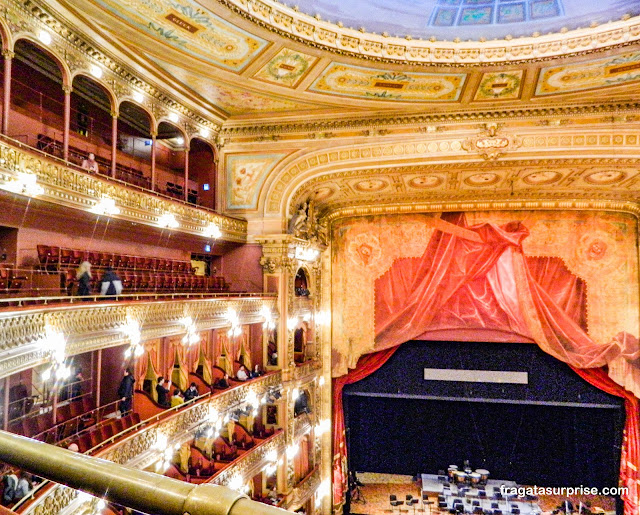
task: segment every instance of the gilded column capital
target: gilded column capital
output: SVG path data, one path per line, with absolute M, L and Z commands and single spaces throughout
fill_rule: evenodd
M 13 59 L 15 56 L 15 52 L 9 49 L 3 49 L 2 52 L 3 57 L 6 59 Z

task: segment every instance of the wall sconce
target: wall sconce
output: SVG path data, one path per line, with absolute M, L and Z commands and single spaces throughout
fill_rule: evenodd
M 90 210 L 92 212 L 99 215 L 110 215 L 108 216 L 117 215 L 120 213 L 120 209 L 117 207 L 114 199 L 106 197 L 102 197 Z
M 223 235 L 222 234 L 219 228 L 216 224 L 212 222 L 204 229 L 204 234 L 208 237 L 213 239 L 217 239 L 221 237 Z
M 41 376 L 42 380 L 46 382 L 53 377 L 59 381 L 67 379 L 71 373 L 71 368 L 65 365 L 66 351 L 66 340 L 63 334 L 47 325 L 46 330 L 45 337 L 39 340 L 39 344 L 49 355 L 49 359 L 51 362 L 51 367 L 44 371 Z
M 209 129 L 203 128 L 202 128 L 199 133 L 201 137 L 202 137 L 206 139 L 210 137 L 210 133 Z
M 271 309 L 267 306 L 263 306 L 260 313 L 264 319 L 263 328 L 270 330 L 273 330 L 275 327 L 275 321 L 272 314 Z
M 169 213 L 165 213 L 158 218 L 158 226 L 165 228 L 174 229 L 179 227 L 179 223 L 173 214 Z
M 172 112 L 170 113 L 169 113 L 168 117 L 171 122 L 176 123 L 178 122 L 179 118 L 177 114 L 173 112 Z
M 23 172 L 18 172 L 17 176 L 15 179 L 8 182 L 2 187 L 8 191 L 33 197 L 44 194 L 44 190 L 37 182 L 37 175 L 33 173 Z
M 138 91 L 134 91 L 132 97 L 133 95 L 133 99 L 138 103 L 142 103 L 144 99 L 144 95 L 140 92 Z
M 239 317 L 237 313 L 234 309 L 230 308 L 227 312 L 226 317 L 229 322 L 231 327 L 227 333 L 229 337 L 235 337 L 239 336 L 242 332 L 242 330 Z
M 98 79 L 102 78 L 103 74 L 103 70 L 97 65 L 93 64 L 92 66 L 91 64 L 90 71 L 91 75 Z
M 298 323 L 298 318 L 296 317 L 289 317 L 287 321 L 287 329 L 290 331 L 294 330 L 297 327 Z
M 191 317 L 186 317 L 181 320 L 181 323 L 185 326 L 186 330 L 186 334 L 182 340 L 182 344 L 186 346 L 190 346 L 199 342 L 200 340 L 200 336 L 196 329 L 196 326 L 194 322 Z
M 311 248 L 305 248 L 297 246 L 295 248 L 295 255 L 294 253 L 295 258 L 304 261 L 315 261 L 319 257 L 320 253 L 318 250 Z
M 39 33 L 38 38 L 43 44 L 47 46 L 51 44 L 52 40 L 52 37 L 50 33 L 42 29 Z
M 130 347 L 126 350 L 124 356 L 126 360 L 133 356 L 136 358 L 140 357 L 144 352 L 144 347 L 140 344 L 141 340 L 141 335 L 140 326 L 138 322 L 128 316 L 127 322 L 121 330 L 123 331 L 130 342 Z

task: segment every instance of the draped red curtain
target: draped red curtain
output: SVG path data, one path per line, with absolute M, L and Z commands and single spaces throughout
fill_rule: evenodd
M 577 374 L 590 384 L 614 396 L 624 398 L 625 402 L 626 416 L 620 467 L 620 484 L 628 489 L 626 493 L 621 496 L 625 503 L 624 515 L 637 515 L 640 511 L 638 484 L 639 477 L 638 470 L 640 466 L 640 414 L 638 398 L 632 393 L 626 390 L 609 378 L 605 370 L 601 368 L 597 369 L 579 369 L 572 367 Z
M 514 340 L 535 342 L 546 352 L 577 369 L 589 369 L 603 367 L 614 360 L 626 360 L 629 366 L 637 368 L 640 352 L 637 337 L 621 332 L 606 343 L 595 343 L 586 332 L 586 289 L 584 283 L 569 272 L 561 261 L 555 258 L 529 258 L 524 256 L 521 243 L 530 233 L 523 223 L 516 221 L 499 226 L 489 223 L 468 226 L 463 213 L 446 213 L 434 221 L 436 228 L 422 257 L 396 260 L 388 271 L 375 281 L 375 333 L 374 352 L 361 357 L 356 368 L 345 375 L 334 380 L 334 502 L 341 502 L 345 486 L 345 468 L 344 417 L 342 411 L 342 390 L 344 386 L 362 379 L 379 368 L 400 344 L 415 339 L 438 339 L 445 333 L 450 340 Z M 640 387 L 633 382 L 627 394 L 635 399 L 635 418 L 637 422 L 637 397 Z M 634 502 L 626 500 L 628 515 L 637 513 L 637 489 Z M 626 459 L 633 467 L 638 465 L 636 449 L 634 458 Z M 613 389 L 613 380 L 598 387 Z M 632 448 L 638 449 L 636 438 Z
M 360 381 L 374 372 L 387 362 L 398 348 L 394 347 L 360 357 L 356 367 L 347 374 L 333 380 L 333 495 L 334 503 L 339 504 L 342 500 L 347 487 L 346 466 L 346 444 L 345 425 L 342 396 L 344 386 Z

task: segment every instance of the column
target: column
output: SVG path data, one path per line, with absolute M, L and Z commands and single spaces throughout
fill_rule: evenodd
M 15 54 L 9 50 L 3 50 L 4 64 L 4 79 L 3 106 L 2 129 L 2 134 L 8 135 L 8 132 L 10 113 L 11 85 L 12 65 L 12 60 Z
M 63 144 L 63 159 L 68 161 L 69 155 L 69 144 L 70 128 L 71 106 L 71 93 L 72 89 L 71 86 L 63 85 L 63 90 L 65 95 L 64 100 L 64 121 Z
M 155 192 L 156 188 L 156 139 L 157 133 L 153 132 L 151 134 L 152 141 L 151 158 L 151 185 L 150 189 Z
M 188 188 L 189 174 L 189 146 L 185 144 L 184 153 L 184 200 L 188 202 L 188 194 L 189 186 Z
M 118 131 L 118 112 L 111 112 L 112 120 L 112 137 L 111 160 L 111 177 L 116 177 L 117 153 Z
M 10 409 L 9 411 L 10 393 L 10 380 L 8 376 L 3 379 L 4 387 L 3 412 L 3 430 L 6 431 L 8 430 L 9 419 L 9 415 Z

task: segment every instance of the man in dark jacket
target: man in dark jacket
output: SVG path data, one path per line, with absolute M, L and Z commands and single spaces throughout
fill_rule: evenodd
M 111 296 L 120 295 L 122 292 L 123 286 L 121 280 L 112 268 L 108 267 L 102 279 L 101 284 L 101 295 Z
M 156 390 L 157 396 L 157 400 L 159 405 L 166 408 L 171 407 L 170 399 L 169 395 L 170 391 L 171 381 L 167 381 L 167 385 L 165 387 L 165 381 L 163 377 L 159 377 L 157 381 Z
M 132 400 L 134 393 L 134 385 L 135 381 L 131 369 L 127 368 L 124 372 L 124 376 L 121 381 L 117 393 L 121 400 L 119 408 L 122 416 L 131 410 Z

